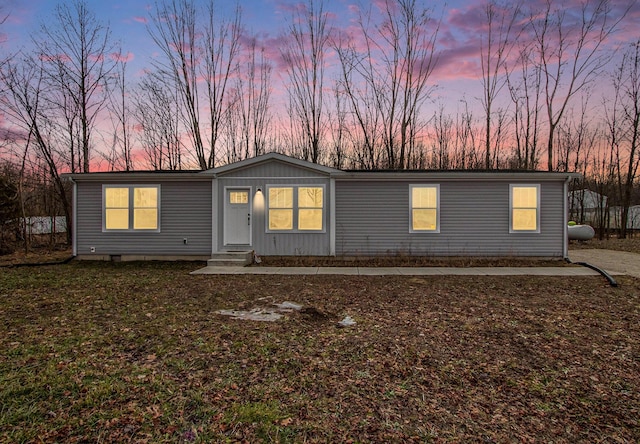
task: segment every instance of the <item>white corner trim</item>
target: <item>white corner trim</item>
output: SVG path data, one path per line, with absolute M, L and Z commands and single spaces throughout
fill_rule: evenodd
M 219 211 L 218 194 L 218 179 L 214 178 L 212 181 L 212 200 L 211 219 L 212 241 L 212 255 L 218 251 L 218 217 L 223 213 Z

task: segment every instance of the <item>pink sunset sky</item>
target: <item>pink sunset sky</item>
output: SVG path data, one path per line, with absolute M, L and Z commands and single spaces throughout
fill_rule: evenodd
M 439 59 L 431 80 L 434 92 L 422 111 L 432 116 L 441 106 L 450 114 L 455 114 L 465 107 L 480 110 L 480 98 L 482 91 L 480 61 L 480 36 L 486 35 L 487 25 L 484 11 L 486 0 L 453 0 L 448 2 L 432 1 L 420 2 L 430 7 L 435 21 L 441 20 L 436 47 Z M 303 8 L 307 2 L 280 0 L 246 0 L 242 1 L 218 0 L 215 4 L 223 16 L 231 17 L 237 4 L 241 6 L 244 30 L 247 37 L 254 36 L 261 42 L 273 67 L 271 104 L 275 115 L 281 114 L 286 100 L 286 73 L 280 50 L 287 36 L 286 31 L 297 8 Z M 158 52 L 148 32 L 156 2 L 132 0 L 88 0 L 88 4 L 98 19 L 109 25 L 114 40 L 120 42 L 122 53 L 128 61 L 129 83 L 134 84 L 151 65 Z M 0 29 L 5 52 L 14 52 L 22 48 L 29 49 L 31 36 L 37 33 L 41 24 L 50 22 L 57 0 L 6 0 L 0 3 L 2 14 L 9 16 Z M 357 41 L 359 29 L 357 23 L 358 11 L 369 8 L 376 12 L 376 1 L 371 2 L 351 0 L 324 0 L 324 9 L 329 15 L 329 23 L 338 31 L 352 32 L 351 37 Z M 608 44 L 612 50 L 639 39 L 640 5 L 635 3 Z M 337 56 L 328 49 L 327 60 L 326 86 L 330 84 L 337 74 Z M 595 102 L 601 103 L 611 82 L 607 80 L 597 82 L 592 93 Z M 613 18 L 629 6 L 628 0 L 613 0 Z M 579 10 L 580 0 L 556 2 L 568 11 Z M 527 10 L 544 10 L 544 0 L 535 0 L 524 3 Z

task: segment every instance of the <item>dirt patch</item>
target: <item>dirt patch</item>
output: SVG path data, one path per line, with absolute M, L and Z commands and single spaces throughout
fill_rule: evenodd
M 247 310 L 225 309 L 216 311 L 217 314 L 240 320 L 253 321 L 274 322 L 281 319 L 286 313 L 291 313 L 300 311 L 303 307 L 299 304 L 288 301 L 280 303 L 273 303 L 268 306 L 256 307 Z
M 229 309 L 219 310 L 215 313 L 225 316 L 228 316 L 234 319 L 253 321 L 276 322 L 287 316 L 292 316 L 297 317 L 306 321 L 319 322 L 330 320 L 332 316 L 322 312 L 315 307 L 305 306 L 294 302 L 287 301 L 280 303 L 274 303 L 267 305 L 263 305 L 249 309 Z M 244 302 L 241 306 L 247 306 Z

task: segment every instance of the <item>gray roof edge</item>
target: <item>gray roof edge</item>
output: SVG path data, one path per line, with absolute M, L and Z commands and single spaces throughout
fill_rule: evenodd
M 437 171 L 400 171 L 396 172 L 392 171 L 379 172 L 365 171 L 341 171 L 331 175 L 337 180 L 353 181 L 364 180 L 381 180 L 391 181 L 414 180 L 443 180 L 447 181 L 462 180 L 471 181 L 494 180 L 507 180 L 511 181 L 518 180 L 557 181 L 581 178 L 583 176 L 578 173 L 569 173 L 538 171 L 497 171 L 493 172 L 483 171 Z
M 132 172 L 105 172 L 83 173 L 67 173 L 60 175 L 64 179 L 70 179 L 77 182 L 92 181 L 117 181 L 121 182 L 128 181 L 144 180 L 157 181 L 181 181 L 185 180 L 200 181 L 211 181 L 213 177 L 210 175 L 202 175 L 201 172 L 177 172 L 155 171 L 136 171 Z

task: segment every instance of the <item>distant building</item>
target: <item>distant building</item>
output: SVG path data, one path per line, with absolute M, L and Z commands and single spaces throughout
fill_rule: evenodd
M 27 217 L 26 220 L 26 230 L 28 235 L 36 235 L 56 233 L 65 233 L 67 230 L 66 218 L 63 216 L 51 217 L 43 216 Z
M 607 208 L 608 197 L 596 192 L 586 189 L 582 189 L 569 192 L 569 206 L 570 210 L 569 219 L 582 224 L 588 224 L 594 226 L 599 226 L 601 211 Z
M 636 230 L 640 229 L 640 205 L 629 206 L 629 209 L 626 227 L 628 229 Z M 610 227 L 614 229 L 619 229 L 621 226 L 621 206 L 616 206 L 609 209 L 610 219 Z

